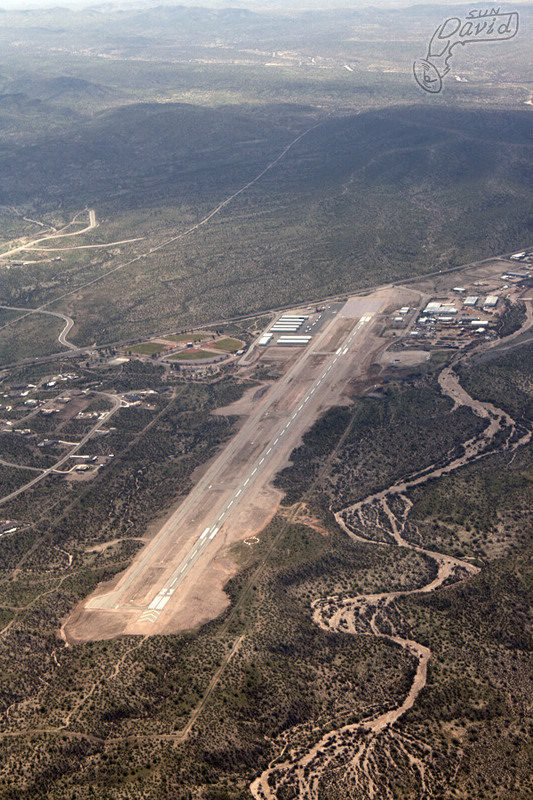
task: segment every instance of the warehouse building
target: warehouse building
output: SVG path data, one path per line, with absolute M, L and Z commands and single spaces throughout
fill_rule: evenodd
M 274 334 L 266 332 L 268 333 L 265 333 L 260 337 L 258 341 L 258 345 L 263 346 L 267 345 L 272 339 Z
M 428 303 L 423 312 L 424 315 L 439 314 L 441 307 L 441 302 L 433 301 Z
M 425 315 L 431 315 L 440 314 L 453 315 L 457 314 L 457 310 L 455 306 L 450 304 L 444 303 L 437 301 L 429 302 L 421 314 Z
M 286 314 L 281 316 L 271 327 L 270 330 L 276 332 L 284 332 L 288 333 L 295 332 L 298 330 L 308 317 L 304 315 L 290 315 Z
M 297 345 L 302 346 L 308 344 L 312 337 L 313 336 L 307 335 L 294 336 L 286 335 L 280 335 L 277 341 L 277 344 L 282 345 Z

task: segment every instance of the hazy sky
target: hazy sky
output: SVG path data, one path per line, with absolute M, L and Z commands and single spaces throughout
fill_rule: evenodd
M 0 8 L 19 9 L 59 7 L 85 7 L 97 5 L 109 5 L 125 7 L 129 5 L 144 6 L 172 5 L 195 6 L 218 8 L 232 7 L 237 8 L 284 10 L 289 8 L 300 9 L 320 8 L 324 9 L 331 8 L 393 7 L 403 7 L 417 4 L 422 0 L 150 0 L 0 0 Z M 461 0 L 425 0 L 428 4 L 440 6 L 461 4 Z M 514 5 L 518 5 L 522 2 L 527 2 L 531 0 L 515 0 Z M 491 4 L 484 0 L 483 5 Z
M 285 7 L 301 8 L 362 7 L 366 5 L 398 5 L 413 4 L 414 0 L 378 0 L 374 2 L 370 0 L 287 0 L 283 3 L 277 0 L 234 0 L 96 0 L 44 0 L 0 0 L 0 8 L 21 8 L 76 7 L 87 7 L 95 5 L 111 5 L 116 6 L 141 5 L 145 6 L 172 5 L 225 8 L 230 7 L 247 8 L 255 10 L 272 8 L 277 9 Z

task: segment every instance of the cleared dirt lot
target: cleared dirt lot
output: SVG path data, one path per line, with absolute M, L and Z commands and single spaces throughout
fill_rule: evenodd
M 429 360 L 431 352 L 422 350 L 415 350 L 395 351 L 393 350 L 382 353 L 381 362 L 387 365 L 410 366 L 416 366 Z

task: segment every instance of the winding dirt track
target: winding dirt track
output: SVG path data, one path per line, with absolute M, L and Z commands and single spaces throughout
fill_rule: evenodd
M 31 309 L 21 316 L 6 322 L 0 326 L 0 331 L 5 328 L 23 319 L 30 314 L 39 312 L 54 303 L 58 302 L 102 281 L 112 274 L 149 257 L 170 245 L 189 236 L 207 224 L 227 206 L 257 183 L 268 173 L 277 166 L 294 147 L 312 131 L 323 124 L 323 120 L 319 120 L 292 139 L 273 160 L 268 163 L 256 176 L 223 200 L 198 222 L 179 233 L 164 240 L 126 261 L 119 264 L 71 290 L 65 292 L 47 301 L 35 309 Z M 98 226 L 93 208 L 89 210 L 89 226 L 81 230 L 67 234 L 62 233 L 77 220 L 77 214 L 67 226 L 54 234 L 27 243 L 0 254 L 0 259 L 47 240 L 67 236 L 80 235 Z
M 464 443 L 462 455 L 408 477 L 390 487 L 336 513 L 335 518 L 342 529 L 355 541 L 383 547 L 392 545 L 411 549 L 423 554 L 436 564 L 436 576 L 424 586 L 407 591 L 395 591 L 364 595 L 319 597 L 312 604 L 313 620 L 321 629 L 347 634 L 367 634 L 388 640 L 406 652 L 413 661 L 413 676 L 411 685 L 402 703 L 381 713 L 327 732 L 309 746 L 310 731 L 301 726 L 286 732 L 280 737 L 281 753 L 249 787 L 255 800 L 279 800 L 287 795 L 302 800 L 319 800 L 325 776 L 334 776 L 336 789 L 361 800 L 393 800 L 395 782 L 400 776 L 403 783 L 408 779 L 415 788 L 412 797 L 428 798 L 433 796 L 432 751 L 427 744 L 393 728 L 395 723 L 413 706 L 426 683 L 431 652 L 428 647 L 398 634 L 394 625 L 401 615 L 395 604 L 399 598 L 414 594 L 433 592 L 449 579 L 460 579 L 477 573 L 479 569 L 466 561 L 419 547 L 404 537 L 406 530 L 416 531 L 416 527 L 407 520 L 412 504 L 405 493 L 410 489 L 477 460 L 494 451 L 490 445 L 498 434 L 499 449 L 511 452 L 530 441 L 532 433 L 515 422 L 507 413 L 491 404 L 476 401 L 464 390 L 452 368 L 446 367 L 439 376 L 441 391 L 455 402 L 452 412 L 460 406 L 467 406 L 477 415 L 487 420 L 487 425 L 481 433 Z
M 43 249 L 36 246 L 42 242 L 81 235 L 92 230 L 98 226 L 94 209 L 85 209 L 84 211 L 77 213 L 69 223 L 59 230 L 39 238 L 27 241 L 4 252 L 0 253 L 0 259 L 14 255 L 22 251 L 40 250 Z M 87 210 L 89 217 L 88 224 L 82 229 L 66 233 L 64 232 L 71 226 L 77 223 L 78 217 Z M 33 220 L 27 220 L 44 227 L 43 224 Z

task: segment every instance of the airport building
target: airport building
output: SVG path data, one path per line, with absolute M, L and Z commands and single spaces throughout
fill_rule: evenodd
M 312 334 L 298 334 L 298 331 L 301 327 L 310 317 L 304 314 L 283 314 L 258 338 L 257 344 L 263 347 L 270 344 L 291 345 L 305 345 L 312 339 Z
M 454 315 L 458 313 L 456 307 L 453 305 L 444 303 L 437 301 L 429 302 L 421 314 L 425 315 L 432 315 L 439 314 Z
M 284 332 L 288 333 L 297 331 L 308 317 L 304 315 L 283 315 L 271 326 L 270 330 L 274 332 Z
M 301 323 L 277 323 L 270 328 L 271 331 L 293 330 L 297 330 L 301 325 Z
M 441 308 L 441 302 L 433 301 L 428 303 L 422 313 L 425 315 L 438 314 Z
M 263 346 L 267 345 L 272 339 L 273 338 L 273 334 L 268 332 L 263 334 L 262 335 L 258 341 L 258 345 Z
M 277 344 L 284 345 L 298 345 L 302 346 L 308 344 L 312 337 L 313 336 L 307 335 L 292 335 L 294 336 L 286 335 L 282 335 L 278 337 Z
M 507 280 L 524 280 L 530 277 L 530 272 L 521 272 L 509 271 L 501 276 L 502 279 Z

